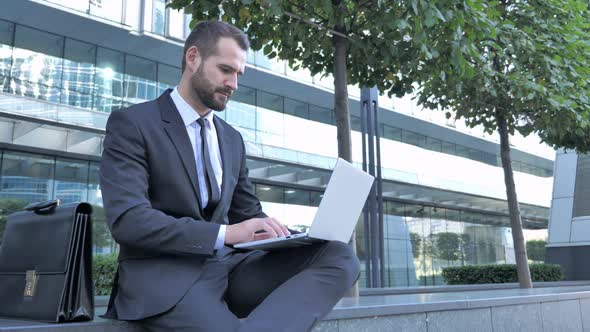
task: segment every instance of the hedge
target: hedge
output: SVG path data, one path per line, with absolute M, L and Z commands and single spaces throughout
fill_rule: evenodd
M 95 295 L 109 295 L 111 292 L 111 288 L 112 284 L 118 264 L 117 261 L 117 254 L 107 254 L 105 255 L 97 255 L 93 257 L 93 276 L 95 291 Z
M 502 264 L 498 265 L 487 265 L 455 267 L 451 267 L 443 268 L 442 275 L 449 286 L 450 285 L 475 284 L 506 283 L 518 282 L 516 265 L 512 264 Z M 558 281 L 563 279 L 563 274 L 561 266 L 553 264 L 530 264 L 531 277 L 533 281 Z

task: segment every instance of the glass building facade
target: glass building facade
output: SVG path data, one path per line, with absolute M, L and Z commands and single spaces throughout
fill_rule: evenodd
M 0 107 L 0 115 L 21 115 L 51 121 L 56 127 L 63 123 L 79 125 L 103 131 L 108 115 L 113 110 L 156 98 L 166 89 L 177 85 L 181 68 L 145 57 L 141 52 L 131 53 L 97 43 L 45 31 L 20 22 L 0 20 Z M 495 197 L 478 197 L 459 189 L 465 187 L 458 178 L 445 177 L 444 172 L 423 173 L 421 178 L 411 171 L 416 163 L 399 169 L 384 163 L 384 211 L 385 287 L 402 287 L 443 284 L 440 274 L 443 267 L 473 264 L 493 264 L 513 262 L 513 248 L 505 202 Z M 241 84 L 225 111 L 217 114 L 238 129 L 245 139 L 249 156 L 248 164 L 256 192 L 266 211 L 294 227 L 305 226 L 298 223 L 302 216 L 312 216 L 320 201 L 337 154 L 334 110 L 287 94 L 272 93 L 261 87 Z M 104 218 L 98 175 L 100 149 L 87 153 L 71 153 L 45 146 L 42 142 L 18 143 L 16 135 L 3 128 L 15 128 L 17 120 L 6 118 L 14 127 L 0 127 L 0 181 L 0 234 L 6 215 L 32 202 L 58 198 L 64 202 L 87 201 L 94 205 L 94 247 L 96 255 L 116 251 L 116 245 L 110 237 Z M 188 34 L 189 16 L 165 7 L 165 0 L 47 0 L 48 4 L 75 12 L 86 13 L 109 24 L 118 24 L 161 41 L 161 47 L 168 47 L 168 41 L 181 42 Z M 403 152 L 415 155 L 404 155 L 399 159 L 449 160 L 448 169 L 479 166 L 499 172 L 499 155 L 389 122 L 380 123 L 383 154 Z M 332 77 L 314 77 L 304 70 L 292 71 L 283 61 L 269 60 L 260 52 L 249 52 L 249 70 L 270 71 L 284 79 L 306 83 L 308 89 L 333 89 Z M 513 159 L 514 170 L 535 181 L 551 178 L 553 170 L 537 158 Z M 525 217 L 526 234 L 545 232 L 549 206 L 522 204 Z M 366 263 L 362 214 L 356 231 L 358 256 Z M 358 147 L 361 140 L 359 116 L 352 116 L 353 144 Z M 422 179 L 440 177 L 439 186 L 431 186 Z M 354 149 L 354 161 L 362 159 L 360 149 Z M 350 95 L 358 97 L 358 88 L 352 87 Z M 503 192 L 503 183 L 498 183 L 496 189 Z M 364 273 L 360 279 L 362 287 L 366 281 Z M 60 108 L 58 115 L 53 108 Z

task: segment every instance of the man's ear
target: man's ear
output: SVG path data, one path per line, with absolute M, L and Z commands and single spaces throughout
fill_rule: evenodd
M 185 56 L 186 68 L 190 70 L 191 72 L 195 72 L 200 65 L 202 60 L 200 53 L 197 48 L 196 46 L 192 46 L 186 50 Z

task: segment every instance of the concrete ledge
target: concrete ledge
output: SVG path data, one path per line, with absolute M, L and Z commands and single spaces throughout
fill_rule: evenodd
M 338 331 L 429 331 L 467 331 L 558 331 L 577 332 L 590 331 L 590 315 L 585 315 L 590 309 L 590 285 L 543 287 L 531 289 L 508 289 L 409 294 L 361 296 L 357 299 L 342 299 L 321 323 L 314 328 L 315 332 Z M 94 321 L 87 323 L 57 324 L 47 324 L 8 320 L 0 320 L 0 331 L 57 331 L 108 332 L 139 331 L 130 324 L 98 318 Z M 103 314 L 105 307 L 98 307 L 97 315 Z
M 438 293 L 449 292 L 472 291 L 507 289 L 518 289 L 520 288 L 518 283 L 498 283 L 494 284 L 484 284 L 462 285 L 429 286 L 408 287 L 386 288 L 360 288 L 360 296 L 385 295 L 413 294 L 418 293 Z M 573 281 L 543 282 L 533 282 L 533 287 L 535 288 L 554 287 L 590 285 L 590 280 L 577 280 Z

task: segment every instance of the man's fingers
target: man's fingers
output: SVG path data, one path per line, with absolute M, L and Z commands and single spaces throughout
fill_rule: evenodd
M 277 232 L 272 225 L 274 223 L 268 221 L 264 219 L 262 221 L 262 229 L 268 233 L 270 239 L 278 236 L 278 234 Z
M 268 218 L 267 220 L 268 220 L 267 224 L 271 226 L 275 231 L 277 234 L 277 236 L 286 236 L 288 235 L 283 228 L 284 228 L 276 219 L 272 218 Z
M 264 240 L 269 239 L 273 237 L 268 233 L 255 233 L 254 236 L 253 241 L 254 241 Z
M 276 219 L 275 218 L 271 218 L 279 227 L 281 231 L 282 236 L 286 236 L 290 235 L 290 233 L 286 226 L 285 226 Z

